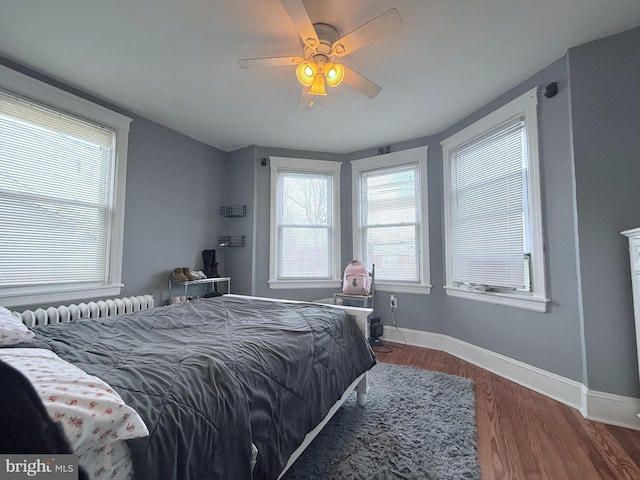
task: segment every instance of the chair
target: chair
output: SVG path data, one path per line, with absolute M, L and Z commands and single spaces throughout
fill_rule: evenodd
M 369 272 L 371 278 L 370 295 L 354 295 L 342 293 L 333 293 L 333 304 L 337 306 L 339 298 L 341 300 L 341 304 L 344 305 L 368 308 L 373 308 L 374 304 L 375 286 L 375 264 L 373 264 L 371 272 Z

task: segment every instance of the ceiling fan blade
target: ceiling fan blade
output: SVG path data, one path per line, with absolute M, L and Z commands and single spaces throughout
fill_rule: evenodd
M 400 29 L 402 25 L 400 15 L 396 9 L 391 9 L 366 23 L 334 42 L 332 46 L 332 54 L 340 57 L 351 53 L 366 45 Z
M 283 6 L 287 12 L 305 45 L 314 49 L 319 46 L 320 42 L 315 29 L 301 0 L 280 0 Z
M 358 91 L 367 97 L 371 99 L 378 95 L 381 91 L 381 87 L 355 71 L 346 66 L 345 67 L 345 73 L 343 82 L 352 88 Z
M 290 56 L 288 57 L 266 57 L 262 58 L 240 59 L 238 61 L 239 66 L 242 68 L 269 67 L 286 66 L 297 65 L 305 61 L 300 57 Z

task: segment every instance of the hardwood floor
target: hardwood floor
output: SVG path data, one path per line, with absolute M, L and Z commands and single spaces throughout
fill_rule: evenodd
M 475 382 L 478 441 L 478 453 L 483 480 L 518 480 L 525 479 L 548 480 L 587 480 L 640 479 L 640 432 L 586 420 L 582 416 L 579 411 L 443 352 L 424 348 L 387 343 L 383 346 L 374 348 L 379 361 L 416 367 L 470 378 Z

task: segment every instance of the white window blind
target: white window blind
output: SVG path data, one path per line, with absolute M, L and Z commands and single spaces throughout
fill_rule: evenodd
M 419 220 L 420 216 L 419 201 L 419 177 L 417 163 L 395 167 L 366 171 L 361 174 L 361 205 L 363 244 L 365 248 L 365 256 L 363 260 L 367 266 L 376 265 L 376 279 L 380 281 L 390 280 L 413 282 L 419 281 Z
M 525 216 L 527 198 L 526 179 L 527 152 L 525 123 L 521 119 L 451 152 L 451 196 L 450 200 L 451 218 L 451 280 L 460 283 L 512 289 L 528 289 L 528 269 L 525 264 L 528 258 L 526 245 Z
M 0 91 L 0 287 L 91 282 L 104 283 L 108 281 L 115 156 L 115 131 L 93 123 Z
M 332 271 L 331 243 L 332 211 L 332 175 L 319 173 L 304 173 L 279 171 L 277 245 L 279 246 L 278 279 L 311 279 L 330 279 Z

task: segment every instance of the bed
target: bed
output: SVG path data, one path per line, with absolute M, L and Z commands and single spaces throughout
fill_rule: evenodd
M 358 321 L 339 308 L 327 305 L 227 295 L 96 319 L 82 319 L 55 325 L 33 326 L 33 343 L 44 348 L 30 350 L 33 356 L 53 355 L 88 374 L 104 381 L 133 413 L 126 413 L 121 436 L 109 441 L 74 447 L 91 478 L 123 478 L 146 479 L 275 479 L 281 476 L 351 391 L 357 388 L 360 404 L 364 403 L 366 391 L 366 372 L 376 364 L 375 357 L 366 339 L 366 309 L 348 309 L 356 312 Z M 0 349 L 0 360 L 7 356 L 10 349 Z M 142 425 L 133 422 L 134 414 L 139 414 Z

